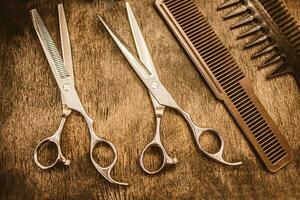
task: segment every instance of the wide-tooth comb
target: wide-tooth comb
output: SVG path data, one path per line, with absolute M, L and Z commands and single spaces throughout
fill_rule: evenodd
M 254 23 L 246 32 L 242 33 L 238 36 L 238 39 L 244 38 L 256 34 L 260 34 L 261 37 L 257 37 L 249 43 L 245 45 L 245 49 L 259 45 L 263 43 L 268 43 L 261 49 L 250 57 L 253 59 L 268 54 L 272 55 L 258 67 L 262 68 L 273 64 L 277 64 L 277 69 L 270 74 L 268 78 L 288 73 L 292 73 L 296 80 L 299 87 L 300 87 L 300 29 L 295 20 L 289 13 L 285 5 L 279 0 L 228 0 L 217 9 L 219 10 L 235 6 L 236 8 L 224 17 L 224 20 L 243 14 L 245 15 L 236 23 L 229 28 L 233 29 L 247 25 L 250 23 Z M 264 41 L 259 41 L 262 37 L 266 37 Z
M 236 121 L 239 125 L 265 165 L 270 171 L 275 172 L 283 167 L 293 159 L 293 154 L 288 144 L 254 93 L 243 73 L 227 49 L 222 43 L 211 27 L 206 19 L 197 8 L 193 1 L 189 0 L 156 0 L 156 7 L 168 25 L 189 55 L 217 97 L 224 102 Z

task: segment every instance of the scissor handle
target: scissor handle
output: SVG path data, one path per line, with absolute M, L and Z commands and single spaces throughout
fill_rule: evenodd
M 243 163 L 241 162 L 233 162 L 233 163 L 225 161 L 223 157 L 224 151 L 224 140 L 221 135 L 217 130 L 210 128 L 201 128 L 195 125 L 191 118 L 191 116 L 187 113 L 182 110 L 179 106 L 175 105 L 176 106 L 170 106 L 172 107 L 181 113 L 190 126 L 193 132 L 193 134 L 194 136 L 199 149 L 200 150 L 207 156 L 212 159 L 218 161 L 223 164 L 233 166 L 240 165 Z M 219 150 L 215 153 L 210 153 L 208 152 L 201 146 L 200 141 L 201 135 L 205 133 L 205 132 L 213 134 L 217 137 L 221 144 Z
M 161 171 L 165 166 L 170 165 L 176 164 L 178 162 L 176 158 L 171 158 L 167 153 L 164 147 L 161 142 L 160 138 L 159 137 L 155 137 L 148 145 L 146 145 L 141 154 L 140 159 L 140 165 L 144 172 L 145 172 L 148 174 L 155 174 Z M 153 171 L 150 170 L 145 167 L 144 163 L 145 153 L 150 149 L 152 148 L 155 147 L 159 149 L 160 155 L 163 159 L 159 168 Z
M 114 180 L 111 176 L 111 172 L 117 161 L 117 151 L 115 146 L 114 145 L 114 144 L 107 140 L 102 139 L 98 137 L 94 134 L 91 134 L 91 139 L 90 154 L 90 158 L 93 164 L 99 173 L 110 182 L 114 184 L 123 185 L 128 185 L 128 183 L 125 183 Z M 105 167 L 101 167 L 95 160 L 93 156 L 93 152 L 96 145 L 102 143 L 104 143 L 108 145 L 113 151 L 114 157 L 112 162 L 109 166 Z
M 223 157 L 224 151 L 224 140 L 221 135 L 217 130 L 210 128 L 204 128 L 194 127 L 194 134 L 196 142 L 199 148 L 203 153 L 209 157 L 226 165 L 234 166 L 243 164 L 241 163 L 243 162 L 229 162 L 225 161 Z M 216 153 L 210 153 L 205 150 L 201 145 L 200 143 L 201 135 L 205 133 L 210 133 L 215 135 L 221 143 L 219 149 Z
M 34 151 L 34 160 L 37 165 L 42 169 L 48 169 L 54 167 L 60 160 L 64 165 L 68 165 L 70 164 L 70 160 L 67 159 L 63 156 L 60 145 L 60 136 L 64 126 L 66 119 L 64 116 L 61 121 L 60 125 L 58 129 L 53 136 L 47 138 L 41 141 L 36 147 Z M 57 156 L 54 162 L 48 165 L 45 165 L 41 164 L 38 158 L 38 150 L 40 149 L 48 143 L 54 143 L 57 149 Z

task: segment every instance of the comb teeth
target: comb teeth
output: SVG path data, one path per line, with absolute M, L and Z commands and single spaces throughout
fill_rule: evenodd
M 249 42 L 244 46 L 244 50 L 245 49 L 251 48 L 260 44 L 268 40 L 269 38 L 269 36 L 267 35 L 260 35 L 258 36 Z
M 66 68 L 57 48 L 54 43 L 54 42 L 51 37 L 49 32 L 46 27 L 37 10 L 32 10 L 31 13 L 34 25 L 40 38 L 40 42 L 43 43 L 50 55 L 54 63 L 57 74 L 58 72 L 59 77 L 63 79 L 69 77 L 69 74 Z
M 249 0 L 245 1 L 241 0 L 239 2 L 230 0 L 219 7 L 218 10 L 226 8 L 235 5 L 240 5 L 223 18 L 226 19 L 239 15 L 243 11 L 251 10 L 252 11 L 235 24 L 230 27 L 232 29 L 244 26 L 250 23 L 254 23 L 250 29 L 245 32 L 240 34 L 237 38 L 238 39 L 244 38 L 257 33 L 263 33 L 264 36 L 259 36 L 245 45 L 244 49 L 250 48 L 261 44 L 266 40 L 271 40 L 274 46 L 266 45 L 251 56 L 252 59 L 265 55 L 266 53 L 270 53 L 273 55 L 269 59 L 260 65 L 259 67 L 264 67 L 276 63 L 280 60 L 282 60 L 286 63 L 277 65 L 278 68 L 282 67 L 282 69 L 275 70 L 268 78 L 273 77 L 276 75 L 281 75 L 285 73 L 293 73 L 300 88 L 300 29 L 295 20 L 288 12 L 288 11 L 284 4 L 279 0 Z M 279 57 L 274 50 L 275 46 L 281 53 Z
M 245 32 L 240 34 L 237 38 L 237 39 L 241 39 L 247 37 L 256 33 L 262 29 L 262 26 L 258 25 L 254 25 L 251 27 Z
M 258 66 L 258 68 L 262 68 L 273 64 L 278 62 L 283 59 L 283 56 L 279 54 L 274 54 L 276 55 L 273 55 L 263 62 L 262 64 Z
M 251 58 L 253 59 L 261 56 L 273 51 L 275 51 L 279 48 L 273 44 L 269 44 L 265 46 L 259 50 L 254 54 L 253 54 Z
M 209 67 L 222 87 L 225 89 L 230 86 L 229 82 L 230 83 L 234 81 L 237 82 L 245 77 L 242 72 L 234 61 L 230 55 L 228 51 L 215 34 L 207 20 L 204 20 L 205 18 L 199 11 L 194 3 L 188 0 L 187 1 L 173 0 L 166 0 L 165 3 L 168 7 L 173 16 L 186 34 L 190 41 L 194 44 L 197 51 L 202 57 Z M 197 19 L 194 17 L 197 16 Z
M 290 162 L 293 156 L 288 145 L 280 133 L 276 126 L 258 100 L 250 87 L 246 78 L 233 58 L 213 30 L 206 19 L 197 8 L 193 1 L 189 0 L 156 0 L 156 5 L 159 11 L 192 59 L 197 67 L 216 95 L 223 100 L 233 115 L 251 143 L 259 154 L 262 159 L 269 170 L 274 172 Z M 237 1 L 231 0 L 230 3 L 224 4 L 223 7 L 236 4 Z
M 229 0 L 225 2 L 220 6 L 219 5 L 218 10 L 221 10 L 232 6 L 236 5 L 240 3 L 240 0 Z
M 256 20 L 258 20 L 258 18 L 252 15 L 247 15 L 243 18 L 240 18 L 242 19 L 230 27 L 231 29 L 235 29 L 239 27 L 244 26 Z
M 226 19 L 224 20 L 232 18 L 245 13 L 249 10 L 249 8 L 245 6 L 242 6 L 238 7 L 234 10 L 229 13 L 222 18 Z
M 291 43 L 294 48 L 299 49 L 300 47 L 300 43 L 294 44 L 295 40 L 300 40 L 300 30 L 294 18 L 289 14 L 287 9 L 285 5 L 281 2 L 277 0 L 259 0 L 273 20 L 281 32 Z M 295 38 L 294 37 L 295 35 L 299 36 Z
M 282 63 L 280 66 L 269 75 L 268 76 L 267 78 L 272 78 L 279 75 L 286 73 L 286 71 L 290 70 L 290 69 L 287 65 L 286 63 Z

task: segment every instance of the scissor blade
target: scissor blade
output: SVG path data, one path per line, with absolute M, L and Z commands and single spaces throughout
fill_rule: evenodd
M 144 38 L 138 24 L 134 14 L 130 5 L 127 1 L 126 6 L 128 17 L 130 23 L 132 34 L 133 35 L 136 47 L 140 60 L 142 61 L 149 71 L 151 71 L 153 75 L 157 78 L 158 78 L 157 72 L 156 72 L 154 64 L 150 54 Z M 165 106 L 161 105 L 153 96 L 151 92 L 149 90 L 152 102 L 154 109 L 154 110 L 157 115 L 163 113 Z
M 106 21 L 99 16 L 98 16 L 104 26 L 107 30 L 110 35 L 119 48 L 126 58 L 131 65 L 134 70 L 140 78 L 146 85 L 147 80 L 152 74 L 130 49 L 128 46 L 121 38 L 106 22 Z
M 160 82 L 158 78 L 151 73 L 147 68 L 135 55 L 121 38 L 113 30 L 105 21 L 105 20 L 98 16 L 101 21 L 115 42 L 126 58 L 134 70 L 145 85 L 152 94 L 159 104 L 177 109 L 179 108 L 178 106 L 169 93 Z
M 61 42 L 62 50 L 62 54 L 65 67 L 67 70 L 73 83 L 74 83 L 74 79 L 73 64 L 72 60 L 71 47 L 69 34 L 66 19 L 64 9 L 62 4 L 58 4 L 59 25 L 60 31 Z
M 158 77 L 155 68 L 153 61 L 150 54 L 144 38 L 142 34 L 136 19 L 129 3 L 127 1 L 126 3 L 126 7 L 129 20 L 130 24 L 136 47 L 140 59 L 151 73 L 157 77 Z
M 41 44 L 49 64 L 51 68 L 55 78 L 58 84 L 59 84 L 61 79 L 64 79 L 70 76 L 66 68 L 65 68 L 63 60 L 60 55 L 58 50 L 53 41 L 45 25 L 37 11 L 37 10 L 33 9 L 35 10 L 31 10 L 31 15 L 33 24 Z

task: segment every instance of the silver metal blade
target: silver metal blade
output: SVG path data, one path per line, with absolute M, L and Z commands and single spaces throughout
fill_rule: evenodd
M 135 43 L 136 49 L 137 49 L 140 60 L 142 61 L 149 71 L 151 71 L 153 75 L 157 78 L 158 78 L 158 76 L 152 59 L 147 46 L 144 38 L 139 27 L 136 19 L 129 3 L 127 2 L 126 1 L 126 6 L 128 17 L 130 24 Z M 151 92 L 149 91 L 155 113 L 159 113 L 161 114 L 164 110 L 165 106 L 161 105 L 153 96 Z
M 106 21 L 99 16 L 98 16 L 100 20 L 104 26 L 107 30 L 110 35 L 115 42 L 126 58 L 131 65 L 134 70 L 137 74 L 145 83 L 146 79 L 153 75 L 141 61 L 135 55 L 130 49 L 128 46 L 121 38 L 106 22 Z
M 180 109 L 176 103 L 172 97 L 156 76 L 154 76 L 132 51 L 130 49 L 117 33 L 105 22 L 106 21 L 99 16 L 98 16 L 101 21 L 114 41 L 117 45 L 134 70 L 139 77 L 143 82 L 144 84 L 152 94 L 157 101 L 162 105 L 171 107 L 176 109 Z
M 35 9 L 30 11 L 31 15 L 33 24 L 39 39 L 42 46 L 47 59 L 57 82 L 59 84 L 61 79 L 64 79 L 69 77 L 70 76 L 66 68 L 65 68 L 63 60 L 59 53 L 59 52 L 52 39 L 45 25 L 37 11 Z
M 71 47 L 68 29 L 65 14 L 64 9 L 62 4 L 58 4 L 59 25 L 60 31 L 61 42 L 62 50 L 62 54 L 65 67 L 67 70 L 69 75 L 73 82 L 74 84 L 74 78 L 73 65 L 72 58 Z
M 152 59 L 145 41 L 133 12 L 128 2 L 126 2 L 126 6 L 128 17 L 130 24 L 136 47 L 139 57 L 149 71 L 151 71 L 153 75 L 158 76 Z

